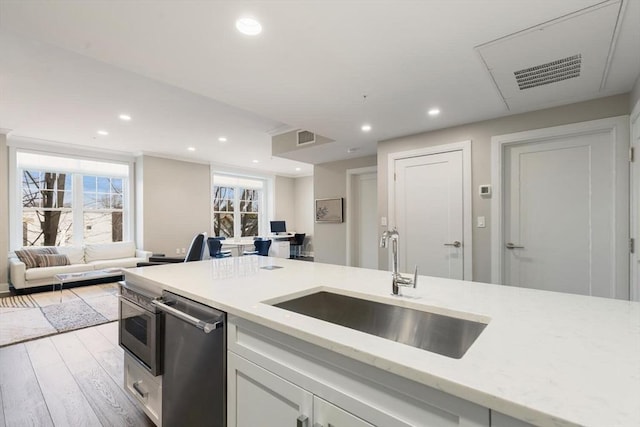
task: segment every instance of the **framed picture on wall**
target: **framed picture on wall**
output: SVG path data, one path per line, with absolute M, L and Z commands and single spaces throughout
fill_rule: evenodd
M 330 198 L 326 199 L 315 199 L 315 223 L 343 223 L 343 198 Z

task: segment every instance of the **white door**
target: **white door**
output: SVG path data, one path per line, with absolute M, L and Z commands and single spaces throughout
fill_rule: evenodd
M 576 134 L 508 146 L 504 149 L 503 254 L 503 284 L 539 289 L 606 297 L 628 298 L 628 285 L 616 291 L 616 282 L 623 284 L 628 267 L 626 255 L 616 258 L 615 227 L 621 221 L 628 224 L 628 209 L 616 209 L 620 204 L 615 197 L 620 180 L 616 181 L 616 174 L 625 174 L 628 178 L 628 171 L 616 170 L 615 147 L 611 132 L 603 131 L 590 133 Z
M 228 351 L 227 412 L 227 427 L 272 427 L 295 426 L 299 417 L 306 417 L 310 420 L 313 414 L 313 395 L 305 390 L 285 380 L 233 353 Z
M 399 268 L 401 272 L 411 272 L 418 265 L 418 274 L 459 279 L 464 279 L 464 246 L 465 242 L 463 218 L 463 154 L 461 150 L 442 153 L 399 159 L 395 160 L 395 183 L 394 187 L 395 203 L 395 221 L 399 234 Z
M 354 223 L 352 229 L 354 233 L 353 240 L 353 246 L 352 265 L 358 267 L 377 269 L 378 265 L 377 215 L 377 173 L 366 173 L 353 176 L 353 202 L 355 211 L 353 217 Z

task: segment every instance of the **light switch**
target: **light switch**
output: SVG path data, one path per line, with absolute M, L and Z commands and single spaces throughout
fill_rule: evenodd
M 382 226 L 387 226 L 387 217 L 381 217 L 380 224 Z
M 477 219 L 477 227 L 480 228 L 484 228 L 486 227 L 485 222 L 485 217 L 483 216 L 478 216 Z

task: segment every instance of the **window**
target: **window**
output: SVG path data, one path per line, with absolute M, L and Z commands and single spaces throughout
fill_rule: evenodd
M 123 178 L 83 175 L 82 179 L 83 183 L 83 205 L 84 243 L 122 242 L 123 220 Z
M 76 245 L 86 243 L 104 243 L 122 241 L 128 238 L 128 179 L 129 165 L 120 163 L 111 163 L 24 152 L 16 152 L 17 173 L 21 176 L 19 192 L 22 198 L 20 218 L 23 226 L 15 232 L 21 233 L 21 237 L 13 236 L 25 246 L 57 246 Z
M 213 200 L 213 232 L 215 236 L 236 237 L 251 237 L 260 235 L 261 225 L 264 221 L 263 196 L 264 180 L 251 179 L 221 175 L 214 175 Z

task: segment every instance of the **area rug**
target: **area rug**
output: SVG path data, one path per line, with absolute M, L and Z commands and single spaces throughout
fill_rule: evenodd
M 62 292 L 43 292 L 24 295 L 17 295 L 0 298 L 0 347 L 18 343 L 117 320 L 118 316 L 118 300 L 117 293 L 118 287 L 116 283 L 112 283 L 66 289 Z
M 103 316 L 81 299 L 64 302 L 56 305 L 51 305 L 41 308 L 45 317 L 54 328 L 59 332 L 63 332 L 100 324 L 108 322 L 107 318 Z

